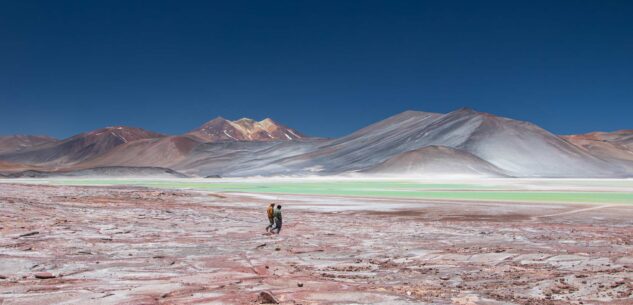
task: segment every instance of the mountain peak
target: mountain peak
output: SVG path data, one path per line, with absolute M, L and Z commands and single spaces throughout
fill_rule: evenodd
M 266 118 L 264 119 L 259 122 L 260 124 L 269 125 L 277 125 L 277 123 L 273 120 L 270 118 Z
M 200 127 L 186 134 L 196 139 L 206 142 L 233 141 L 289 141 L 304 138 L 304 136 L 295 130 L 277 123 L 270 118 L 266 118 L 259 122 L 250 118 L 243 118 L 233 121 L 227 120 L 220 117 L 206 123 Z
M 478 118 L 487 121 L 495 121 L 499 119 L 505 119 L 502 117 L 500 117 L 490 113 L 478 111 L 472 108 L 466 107 L 461 107 L 445 115 L 451 117 L 457 116 L 455 117 L 465 117 Z
M 216 117 L 210 121 L 208 122 L 219 121 L 228 121 L 228 120 L 221 116 L 218 116 Z
M 114 136 L 121 138 L 125 142 L 139 139 L 150 138 L 156 138 L 163 137 L 164 135 L 154 132 L 146 130 L 141 128 L 124 126 L 109 126 L 75 135 L 68 139 L 74 139 L 91 137 Z
M 478 111 L 472 108 L 468 107 L 461 107 L 451 112 L 455 113 L 470 114 L 486 114 L 486 113 Z

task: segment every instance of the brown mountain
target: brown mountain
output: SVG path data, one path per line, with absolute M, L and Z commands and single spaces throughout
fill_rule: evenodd
M 276 122 L 271 119 L 267 118 L 259 122 L 248 118 L 244 118 L 234 121 L 227 120 L 221 117 L 217 117 L 194 130 L 186 134 L 186 135 L 203 142 L 241 141 L 289 141 L 306 137 L 297 131 Z
M 46 144 L 54 143 L 59 140 L 49 137 L 45 136 L 21 135 L 14 135 L 12 136 L 8 136 L 0 137 L 0 153 L 7 153 L 19 151 L 27 149 L 36 146 Z
M 59 141 L 26 148 L 18 151 L 12 149 L 6 153 L 0 153 L 0 159 L 8 163 L 0 168 L 0 172 L 13 172 L 20 169 L 32 169 L 54 171 L 89 169 L 90 168 L 116 166 L 145 167 L 163 167 L 176 168 L 178 164 L 182 162 L 188 164 L 194 159 L 204 157 L 197 155 L 191 155 L 192 151 L 204 143 L 216 143 L 220 145 L 231 143 L 252 143 L 256 145 L 263 142 L 277 142 L 284 143 L 305 137 L 295 130 L 267 119 L 258 122 L 250 119 L 242 119 L 235 121 L 231 121 L 220 118 L 216 118 L 197 129 L 185 135 L 179 136 L 166 136 L 153 132 L 138 128 L 118 126 L 104 128 L 84 133 Z
M 153 132 L 138 128 L 119 126 L 103 128 L 73 136 L 64 140 L 35 146 L 19 151 L 0 155 L 0 159 L 13 163 L 46 164 L 54 167 L 77 163 L 84 160 L 90 159 L 105 153 L 117 146 L 140 139 L 155 138 L 163 137 L 163 135 Z
M 595 132 L 584 134 L 563 136 L 564 139 L 577 146 L 585 149 L 595 156 L 610 161 L 622 161 L 633 162 L 633 130 L 619 130 L 621 131 L 609 132 Z M 629 166 L 633 166 L 633 164 L 629 164 Z
M 120 145 L 101 155 L 77 165 L 81 168 L 87 168 L 111 166 L 159 167 L 173 168 L 175 164 L 185 159 L 193 149 L 201 143 L 191 138 L 184 136 L 170 136 L 159 138 L 147 138 L 134 141 Z

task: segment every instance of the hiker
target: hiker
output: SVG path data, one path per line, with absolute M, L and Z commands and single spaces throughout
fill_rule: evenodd
M 266 228 L 267 233 L 268 232 L 273 228 L 274 224 L 274 220 L 273 215 L 274 211 L 275 203 L 270 203 L 270 204 L 267 209 L 267 214 L 269 222 L 269 224 Z
M 282 222 L 281 205 L 277 205 L 276 209 L 274 209 L 273 215 L 274 221 L 274 225 L 272 229 L 271 228 L 271 232 L 278 234 L 279 234 L 282 226 Z M 276 233 L 275 231 L 276 229 Z

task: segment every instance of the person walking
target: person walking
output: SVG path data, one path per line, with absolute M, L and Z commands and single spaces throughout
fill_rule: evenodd
M 279 234 L 282 227 L 282 220 L 281 205 L 277 205 L 277 206 L 274 210 L 273 215 L 274 225 L 272 229 L 271 228 L 271 232 L 278 234 Z
M 266 231 L 269 232 L 274 226 L 274 219 L 273 215 L 274 213 L 275 203 L 270 203 L 270 204 L 267 209 L 267 214 L 269 222 L 269 224 L 266 228 Z

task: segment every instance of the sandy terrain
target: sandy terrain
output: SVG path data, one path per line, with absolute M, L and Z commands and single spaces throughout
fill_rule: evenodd
M 319 196 L 236 194 L 215 194 L 196 191 L 159 190 L 137 187 L 90 187 L 0 184 L 0 304 L 254 304 L 261 291 L 269 291 L 283 304 L 633 304 L 633 205 L 574 205 L 431 201 L 402 199 L 372 199 Z M 279 236 L 265 235 L 265 205 L 272 199 L 284 205 L 284 228 Z

